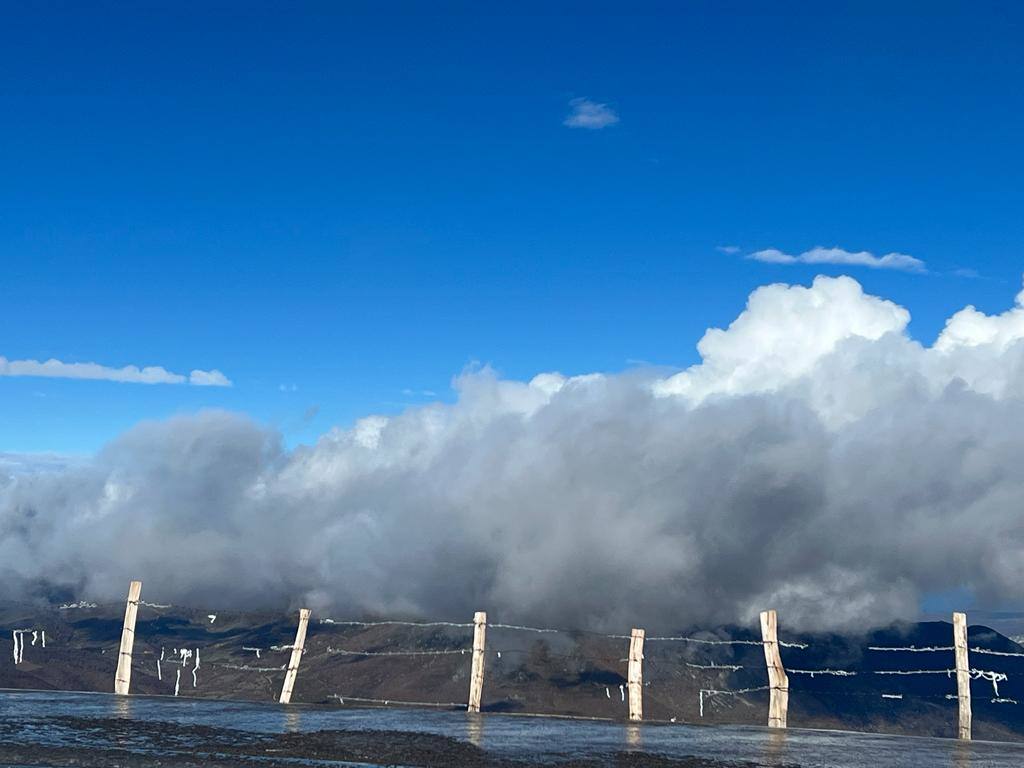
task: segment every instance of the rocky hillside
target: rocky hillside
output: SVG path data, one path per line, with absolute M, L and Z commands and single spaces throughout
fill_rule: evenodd
M 834 635 L 784 636 L 787 641 L 808 647 L 784 647 L 783 660 L 790 673 L 790 725 L 943 736 L 956 734 L 955 679 L 942 671 L 954 666 L 952 652 L 873 651 L 871 647 L 945 647 L 952 644 L 949 623 L 925 622 L 877 630 L 859 639 Z M 472 628 L 464 625 L 354 624 L 328 623 L 313 615 L 293 701 L 338 706 L 409 702 L 462 706 L 468 690 Z M 275 701 L 280 690 L 296 624 L 296 615 L 236 613 L 140 606 L 131 683 L 134 693 Z M 583 632 L 534 632 L 489 626 L 484 710 L 625 718 L 624 689 L 628 640 Z M 686 635 L 710 642 L 648 641 L 644 652 L 645 718 L 700 723 L 765 723 L 768 692 L 756 689 L 740 695 L 720 692 L 762 688 L 766 681 L 762 649 L 751 629 L 721 628 L 714 631 L 687 630 Z M 0 661 L 0 687 L 97 691 L 111 691 L 123 616 L 123 606 L 8 606 L 0 609 L 1 642 L 7 650 Z M 1007 674 L 1006 679 L 976 679 L 972 684 L 975 738 L 1024 739 L 1024 687 L 1024 657 L 974 654 L 971 668 Z M 1004 653 L 1024 653 L 1022 646 L 983 625 L 970 627 L 969 645 Z M 906 675 L 876 674 L 903 670 L 935 673 Z M 752 644 L 718 644 L 724 640 L 753 640 Z M 856 674 L 801 674 L 801 670 Z

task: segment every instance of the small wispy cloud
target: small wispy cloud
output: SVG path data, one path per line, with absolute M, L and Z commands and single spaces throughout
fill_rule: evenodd
M 419 389 L 405 388 L 401 391 L 403 395 L 409 397 L 436 397 L 437 393 L 433 390 L 425 389 Z
M 892 252 L 879 256 L 867 251 L 852 252 L 838 247 L 827 248 L 818 246 L 799 254 L 789 254 L 774 248 L 763 249 L 749 254 L 747 259 L 774 264 L 826 264 L 860 266 L 876 269 L 886 269 L 910 272 L 923 273 L 927 271 L 925 262 L 912 256 L 897 252 Z
M 724 245 L 720 246 L 716 246 L 715 250 L 719 252 L 724 254 L 733 255 L 739 253 L 741 249 L 740 247 L 733 245 Z
M 54 359 L 42 361 L 30 359 L 12 361 L 0 355 L 0 377 L 31 377 L 96 380 L 126 383 L 157 384 L 186 384 L 198 386 L 230 387 L 233 383 L 219 370 L 194 370 L 188 375 L 174 373 L 160 366 L 139 367 L 132 365 L 116 368 L 91 362 L 83 363 L 69 363 Z
M 957 268 L 952 271 L 952 274 L 957 277 L 972 279 L 976 279 L 981 277 L 980 273 L 976 269 L 968 268 Z
M 604 128 L 619 122 L 619 118 L 615 111 L 607 104 L 595 102 L 589 99 L 580 97 L 569 101 L 570 112 L 562 123 L 567 127 L 588 129 L 595 130 Z

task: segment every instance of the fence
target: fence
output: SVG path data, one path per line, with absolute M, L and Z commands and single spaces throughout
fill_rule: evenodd
M 852 679 L 869 675 L 895 681 L 904 676 L 926 675 L 956 679 L 956 690 L 933 694 L 957 703 L 958 738 L 972 738 L 971 681 L 982 681 L 992 686 L 991 704 L 1016 705 L 1017 700 L 1000 694 L 999 685 L 1008 680 L 1008 672 L 970 666 L 972 657 L 981 656 L 993 662 L 1011 657 L 1024 658 L 1024 653 L 969 645 L 966 614 L 954 613 L 951 644 L 927 646 L 901 645 L 868 645 L 867 652 L 879 660 L 899 654 L 951 655 L 951 664 L 914 669 L 882 668 L 804 668 L 799 655 L 813 649 L 810 644 L 779 639 L 779 621 L 774 609 L 760 614 L 760 639 L 705 636 L 647 636 L 643 628 L 633 628 L 629 634 L 608 634 L 489 622 L 485 612 L 475 613 L 472 622 L 362 621 L 319 618 L 318 627 L 326 633 L 315 635 L 316 659 L 375 660 L 393 665 L 401 660 L 419 665 L 417 671 L 430 679 L 432 661 L 447 659 L 469 666 L 467 696 L 463 702 L 381 698 L 333 692 L 330 697 L 341 702 L 465 708 L 469 713 L 480 713 L 488 680 L 488 660 L 500 664 L 503 656 L 533 652 L 509 643 L 502 645 L 502 638 L 518 635 L 554 636 L 562 634 L 584 635 L 602 643 L 622 643 L 621 654 L 593 658 L 625 665 L 625 678 L 616 691 L 633 722 L 644 720 L 646 650 L 659 646 L 687 647 L 687 655 L 674 661 L 694 675 L 706 675 L 711 682 L 698 688 L 697 717 L 704 718 L 706 708 L 725 697 L 741 699 L 768 694 L 767 726 L 786 729 L 791 693 L 790 677 L 813 680 L 823 677 L 848 686 Z M 130 694 L 133 668 L 170 685 L 172 672 L 175 697 L 184 685 L 197 688 L 200 670 L 212 668 L 225 675 L 254 676 L 269 683 L 268 673 L 285 675 L 277 699 L 282 704 L 290 703 L 308 647 L 307 634 L 312 612 L 301 609 L 293 641 L 280 645 L 265 641 L 230 649 L 200 647 L 196 632 L 186 632 L 174 647 L 148 647 L 135 631 L 140 606 L 160 614 L 172 606 L 147 603 L 141 599 L 141 582 L 133 581 L 129 588 L 114 675 L 114 693 Z M 352 647 L 350 633 L 368 633 L 385 627 L 417 633 L 430 632 L 430 642 L 413 650 L 385 646 Z M 733 687 L 724 684 L 739 671 L 756 672 L 756 659 L 714 659 L 714 650 L 745 648 L 749 657 L 758 646 L 763 652 L 764 684 Z M 14 664 L 23 664 L 27 636 L 32 647 L 55 644 L 44 628 L 32 627 L 12 630 Z M 878 695 L 895 703 L 906 695 L 895 691 L 877 694 L 848 688 L 829 690 L 829 694 L 853 696 Z M 608 700 L 613 698 L 614 683 L 596 681 L 594 685 Z M 66 611 L 96 608 L 92 603 L 77 603 L 61 606 Z M 276 654 L 288 654 L 287 662 L 273 665 L 270 660 Z M 341 632 L 343 647 L 334 647 L 332 637 Z M 205 617 L 212 626 L 219 615 L 213 612 Z M 500 640 L 489 646 L 488 629 Z M 782 653 L 798 662 L 787 667 Z M 86 649 L 105 654 L 106 648 Z

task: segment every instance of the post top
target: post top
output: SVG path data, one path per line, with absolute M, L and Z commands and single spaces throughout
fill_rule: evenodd
M 643 638 L 645 635 L 645 630 L 641 628 L 633 628 L 631 632 L 631 637 L 638 637 Z
M 486 612 L 480 611 L 474 613 L 474 624 L 486 624 L 487 618 Z

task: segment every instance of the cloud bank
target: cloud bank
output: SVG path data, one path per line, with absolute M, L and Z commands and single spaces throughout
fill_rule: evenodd
M 792 255 L 773 248 L 763 249 L 749 254 L 747 258 L 762 262 L 780 264 L 825 264 L 863 266 L 875 269 L 886 269 L 922 273 L 927 271 L 925 263 L 921 260 L 906 254 L 895 252 L 877 256 L 867 251 L 850 252 L 838 247 L 828 248 L 818 246 L 799 254 Z
M 171 372 L 160 366 L 149 366 L 141 368 L 131 365 L 120 368 L 114 368 L 94 363 L 68 363 L 53 359 L 42 361 L 29 359 L 23 360 L 10 360 L 0 355 L 0 377 L 33 377 L 100 380 L 127 383 L 158 384 L 188 384 L 198 386 L 231 387 L 232 383 L 223 373 L 215 369 L 210 371 L 194 370 L 187 376 Z
M 285 451 L 277 434 L 243 416 L 216 411 L 137 425 L 82 466 L 0 479 L 0 593 L 23 597 L 46 589 L 68 598 L 121 599 L 130 577 L 144 578 L 148 599 L 225 606 L 308 605 L 333 612 L 466 618 L 484 608 L 496 618 L 622 630 L 634 625 L 656 630 L 754 619 L 759 609 L 777 607 L 789 628 L 834 628 L 914 617 L 924 593 L 966 588 L 985 606 L 1019 606 L 1024 573 L 1024 472 L 1024 292 L 1010 311 L 990 317 L 969 306 L 952 317 L 930 347 L 907 336 L 908 310 L 865 292 L 854 279 L 818 277 L 810 286 L 774 284 L 757 289 L 729 328 L 708 330 L 698 345 L 702 362 L 671 377 L 645 370 L 571 377 L 546 372 L 526 382 L 503 379 L 486 368 L 456 378 L 457 401 L 413 407 L 393 417 L 370 416 L 294 451 Z
M 581 128 L 595 130 L 604 128 L 619 122 L 619 118 L 615 111 L 607 104 L 595 102 L 585 98 L 575 98 L 569 101 L 570 112 L 563 122 L 566 127 Z
M 57 471 L 65 469 L 79 461 L 79 457 L 73 455 L 50 453 L 17 453 L 0 451 L 0 476 L 19 474 L 32 474 L 47 471 Z

